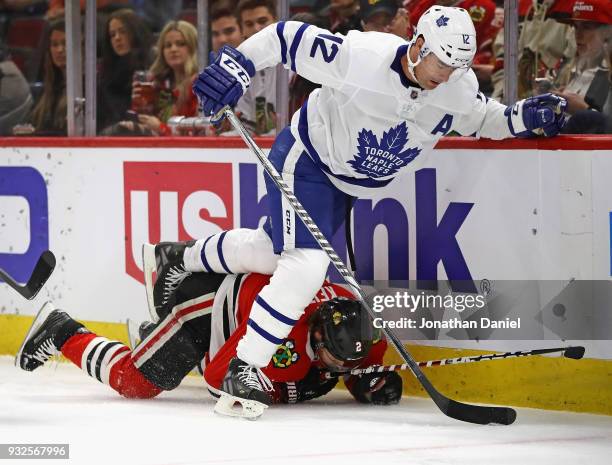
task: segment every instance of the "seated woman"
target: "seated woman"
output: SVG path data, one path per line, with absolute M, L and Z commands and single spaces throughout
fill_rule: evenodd
M 98 128 L 105 128 L 126 118 L 126 113 L 131 107 L 132 79 L 135 71 L 147 69 L 152 62 L 151 41 L 151 35 L 143 20 L 130 9 L 120 9 L 111 14 L 106 23 L 102 54 L 102 60 L 98 84 L 97 122 Z
M 32 112 L 30 120 L 36 135 L 53 136 L 65 136 L 67 132 L 67 125 L 66 121 L 67 111 L 66 82 L 66 48 L 65 25 L 63 19 L 51 23 L 48 34 L 48 48 L 45 53 L 43 85 L 43 93 Z
M 154 62 L 149 71 L 153 82 L 153 110 L 151 115 L 140 111 L 137 116 L 137 121 L 126 121 L 119 124 L 128 132 L 153 135 L 170 135 L 170 130 L 165 124 L 171 116 L 179 115 L 186 116 L 196 116 L 198 107 L 197 99 L 191 89 L 193 80 L 196 76 L 198 71 L 197 58 L 197 31 L 190 23 L 183 21 L 171 21 L 165 26 L 160 34 L 157 46 L 157 55 Z M 132 91 L 132 101 L 143 98 L 145 87 L 135 80 Z

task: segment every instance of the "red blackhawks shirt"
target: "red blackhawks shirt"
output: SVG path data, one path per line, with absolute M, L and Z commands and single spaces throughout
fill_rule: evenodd
M 249 316 L 253 302 L 262 288 L 269 283 L 270 276 L 252 273 L 245 275 L 230 275 L 224 281 L 216 295 L 212 313 L 211 342 L 204 371 L 204 378 L 211 392 L 217 393 L 221 385 L 230 361 L 236 354 L 237 344 L 245 333 Z M 317 358 L 310 343 L 309 318 L 318 308 L 321 303 L 339 296 L 354 298 L 352 294 L 341 286 L 325 282 L 285 340 L 279 346 L 268 366 L 262 370 L 273 383 L 274 391 L 270 393 L 275 402 L 288 401 L 281 398 L 284 383 L 294 383 L 303 379 L 312 367 L 325 368 Z M 387 345 L 385 340 L 380 340 L 373 344 L 369 354 L 358 366 L 381 365 Z

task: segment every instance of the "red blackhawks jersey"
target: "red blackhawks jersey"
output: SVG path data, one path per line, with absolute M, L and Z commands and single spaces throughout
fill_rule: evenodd
M 238 343 L 245 333 L 252 304 L 262 288 L 269 283 L 270 276 L 252 273 L 245 275 L 228 275 L 216 294 L 212 312 L 211 335 L 210 348 L 206 358 L 204 378 L 211 392 L 216 393 L 219 389 L 231 359 L 235 356 Z M 303 379 L 312 367 L 326 368 L 317 358 L 311 346 L 309 324 L 310 317 L 318 308 L 321 303 L 339 296 L 354 298 L 354 296 L 343 287 L 325 282 L 283 343 L 279 346 L 268 366 L 262 370 L 273 383 L 274 391 L 270 393 L 275 402 L 281 402 L 282 384 L 297 382 Z M 382 365 L 383 357 L 387 345 L 386 341 L 380 340 L 373 344 L 369 354 L 358 366 Z

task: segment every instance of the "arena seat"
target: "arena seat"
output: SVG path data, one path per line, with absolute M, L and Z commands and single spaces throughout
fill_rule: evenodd
M 20 17 L 12 19 L 9 24 L 6 39 L 6 44 L 12 58 L 29 82 L 35 81 L 39 76 L 45 50 L 47 46 L 46 39 L 49 24 L 45 18 Z

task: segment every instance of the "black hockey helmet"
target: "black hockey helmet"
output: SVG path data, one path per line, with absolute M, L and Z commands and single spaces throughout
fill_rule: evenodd
M 320 329 L 323 338 L 320 344 L 325 348 L 337 359 L 343 361 L 354 361 L 362 359 L 368 354 L 373 342 L 373 326 L 372 321 L 360 302 L 342 297 L 336 297 L 321 304 L 313 320 L 313 328 Z

